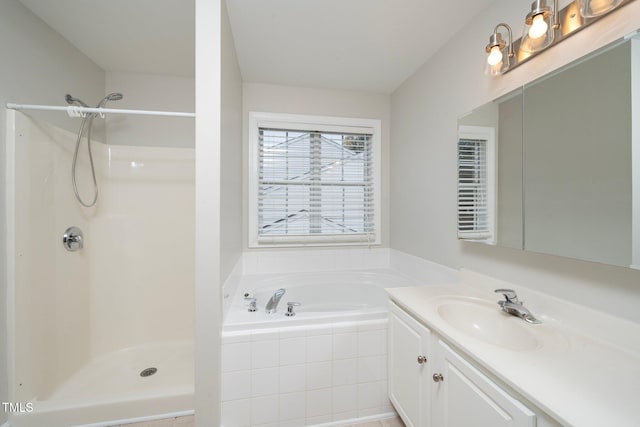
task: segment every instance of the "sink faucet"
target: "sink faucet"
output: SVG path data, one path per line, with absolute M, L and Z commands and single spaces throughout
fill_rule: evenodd
M 267 303 L 265 309 L 266 313 L 269 314 L 275 313 L 277 310 L 277 306 L 280 300 L 285 293 L 287 291 L 283 288 L 280 288 L 273 294 Z
M 522 319 L 529 323 L 536 324 L 540 324 L 541 322 L 533 316 L 529 310 L 523 306 L 523 302 L 519 301 L 516 292 L 511 289 L 497 289 L 493 292 L 502 293 L 506 300 L 499 300 L 498 303 L 504 312 Z

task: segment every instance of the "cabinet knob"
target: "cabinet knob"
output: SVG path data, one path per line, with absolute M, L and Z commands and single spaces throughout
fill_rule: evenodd
M 444 380 L 443 375 L 439 373 L 435 373 L 434 375 L 433 373 L 433 381 L 436 382 L 440 382 Z
M 420 356 L 417 356 L 417 363 L 421 365 L 427 362 L 427 357 L 422 355 L 418 355 Z

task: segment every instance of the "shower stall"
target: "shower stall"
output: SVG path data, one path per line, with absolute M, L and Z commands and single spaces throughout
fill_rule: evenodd
M 194 149 L 127 145 L 112 145 L 91 139 L 91 158 L 86 147 L 93 120 L 101 120 L 98 112 L 136 114 L 145 112 L 102 109 L 107 101 L 115 101 L 119 94 L 111 94 L 94 109 L 68 95 L 69 114 L 85 115 L 78 123 L 86 132 L 69 132 L 38 119 L 30 113 L 7 109 L 7 181 L 10 377 L 11 401 L 32 404 L 33 410 L 10 414 L 11 427 L 91 425 L 95 426 L 193 413 L 194 263 Z M 178 113 L 190 118 L 194 114 Z

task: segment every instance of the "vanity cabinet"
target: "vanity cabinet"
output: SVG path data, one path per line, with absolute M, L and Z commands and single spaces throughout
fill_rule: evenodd
M 474 366 L 468 360 L 453 349 L 437 335 L 392 302 L 390 312 L 388 338 L 389 342 L 388 363 L 389 398 L 408 427 L 452 427 L 483 426 L 536 427 L 536 413 L 535 413 Z
M 390 400 L 404 421 L 407 427 L 429 426 L 430 406 L 430 385 L 428 373 L 430 336 L 429 330 L 397 306 L 391 302 L 388 326 L 388 391 Z

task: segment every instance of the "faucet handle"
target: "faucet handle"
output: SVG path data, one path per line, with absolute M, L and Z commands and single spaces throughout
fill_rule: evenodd
M 518 304 L 522 304 L 518 299 L 518 297 L 515 291 L 511 289 L 505 289 L 499 288 L 501 289 L 495 289 L 494 292 L 497 293 L 502 293 L 506 300 L 506 302 Z
M 287 310 L 285 314 L 285 316 L 292 317 L 290 316 L 295 316 L 294 308 L 295 306 L 299 306 L 302 304 L 298 302 L 287 302 Z
M 245 297 L 244 300 L 249 303 L 249 307 L 248 310 L 249 312 L 253 312 L 257 311 L 256 300 L 256 298 L 254 297 Z

